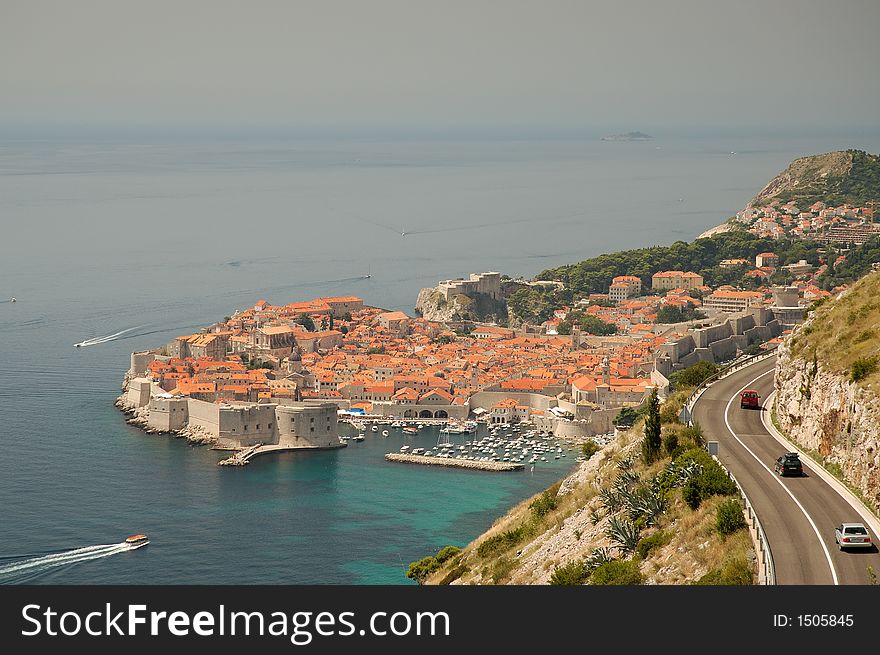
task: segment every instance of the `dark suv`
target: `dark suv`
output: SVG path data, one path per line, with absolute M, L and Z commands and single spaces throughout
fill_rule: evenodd
M 785 453 L 776 460 L 774 467 L 775 472 L 781 476 L 792 475 L 803 476 L 803 471 L 802 464 L 799 457 L 799 454 L 795 452 Z

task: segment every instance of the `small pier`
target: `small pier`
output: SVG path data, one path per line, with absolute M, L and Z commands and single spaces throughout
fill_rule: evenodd
M 511 462 L 470 460 L 459 458 L 449 458 L 399 453 L 389 453 L 384 456 L 387 461 L 426 465 L 440 466 L 489 471 L 511 471 L 524 469 L 524 465 L 519 463 Z
M 247 465 L 250 459 L 255 455 L 262 444 L 257 444 L 238 451 L 228 458 L 220 461 L 217 465 L 224 466 L 243 466 Z

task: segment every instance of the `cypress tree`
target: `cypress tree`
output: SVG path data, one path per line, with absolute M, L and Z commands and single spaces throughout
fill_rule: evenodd
M 656 388 L 653 388 L 648 401 L 644 429 L 645 437 L 642 444 L 643 460 L 648 464 L 656 460 L 659 456 L 661 448 L 661 424 L 659 408 L 659 402 Z

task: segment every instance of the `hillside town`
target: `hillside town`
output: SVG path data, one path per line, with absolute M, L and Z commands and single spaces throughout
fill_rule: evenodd
M 329 406 L 344 416 L 361 415 L 400 421 L 483 421 L 491 424 L 529 422 L 559 437 L 581 437 L 612 432 L 620 408 L 638 406 L 655 387 L 662 398 L 670 391 L 670 375 L 699 361 L 722 362 L 775 345 L 802 317 L 804 304 L 830 295 L 814 283 L 822 268 L 802 262 L 787 267 L 795 281 L 789 286 L 760 285 L 748 291 L 724 284 L 712 289 L 693 271 L 656 271 L 645 289 L 639 276 L 615 276 L 606 294 L 591 294 L 554 311 L 552 318 L 540 324 L 514 328 L 475 322 L 444 323 L 366 305 L 360 296 L 328 297 L 276 305 L 264 299 L 197 333 L 178 336 L 161 348 L 133 354 L 124 404 L 141 412 L 141 423 L 158 431 L 188 430 L 233 449 L 259 443 L 279 443 L 280 418 L 269 414 L 249 425 L 242 412 L 283 408 L 326 423 Z M 499 273 L 472 274 L 469 281 L 444 280 L 439 285 L 459 293 L 498 294 Z M 765 282 L 780 263 L 777 254 L 764 252 L 751 260 L 726 260 L 722 266 L 739 267 Z M 320 433 L 326 440 L 312 441 L 313 434 L 292 435 L 288 447 L 336 447 L 336 428 Z M 308 415 L 317 406 L 324 414 Z
M 817 201 L 806 207 L 800 207 L 794 202 L 781 203 L 777 200 L 771 200 L 768 204 L 757 206 L 749 206 L 736 214 L 735 220 L 754 235 L 780 238 L 785 236 L 805 238 L 826 244 L 861 245 L 874 236 L 880 235 L 880 225 L 873 222 L 876 209 L 876 202 L 868 202 L 867 206 L 855 207 L 848 204 L 833 206 L 821 201 Z

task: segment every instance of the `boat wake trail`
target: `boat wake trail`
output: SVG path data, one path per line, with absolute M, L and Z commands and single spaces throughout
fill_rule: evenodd
M 0 584 L 14 582 L 40 574 L 49 570 L 82 562 L 99 559 L 134 549 L 131 544 L 123 542 L 114 544 L 95 545 L 18 561 L 0 566 Z
M 85 347 L 98 345 L 119 339 L 122 335 L 147 326 L 145 325 L 141 325 L 119 331 L 119 332 L 109 335 L 87 339 L 74 345 L 77 347 Z

